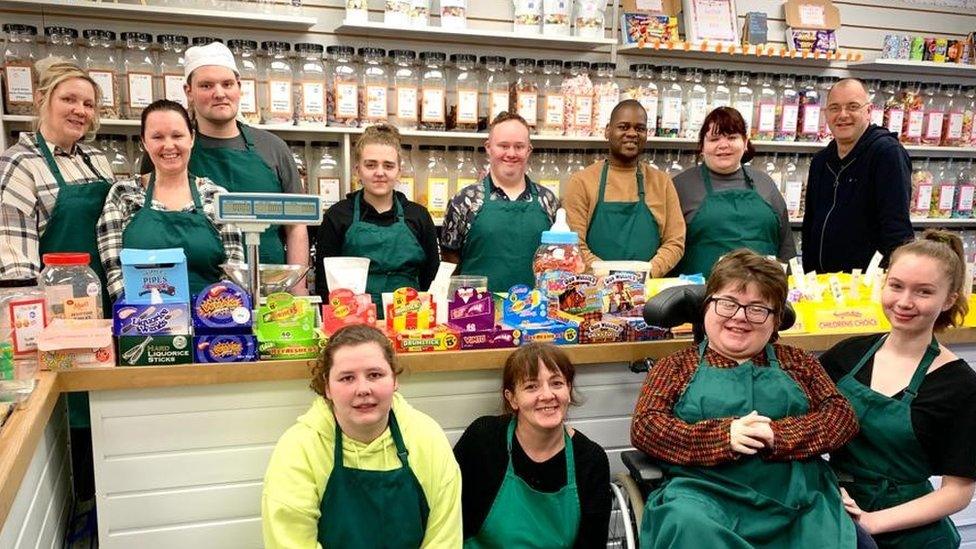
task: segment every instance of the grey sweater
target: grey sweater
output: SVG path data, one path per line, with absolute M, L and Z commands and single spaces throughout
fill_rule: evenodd
M 756 192 L 770 205 L 780 218 L 780 238 L 778 258 L 785 263 L 796 255 L 796 248 L 786 206 L 785 200 L 773 181 L 767 174 L 749 167 L 745 167 L 754 183 Z M 695 165 L 674 177 L 674 183 L 686 225 L 690 224 L 705 198 L 706 193 L 699 166 Z M 742 169 L 726 175 L 711 172 L 712 187 L 715 192 L 726 190 L 747 188 Z

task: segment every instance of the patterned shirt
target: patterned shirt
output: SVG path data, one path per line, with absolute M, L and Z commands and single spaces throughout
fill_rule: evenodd
M 710 419 L 690 424 L 676 417 L 672 410 L 686 389 L 698 367 L 698 348 L 694 346 L 668 356 L 656 363 L 647 375 L 633 415 L 631 439 L 636 448 L 658 459 L 679 465 L 712 466 L 735 460 L 741 455 L 731 450 L 729 432 L 733 417 Z M 809 413 L 798 416 L 792 416 L 773 421 L 774 448 L 762 450 L 764 459 L 777 461 L 800 460 L 825 453 L 841 446 L 856 435 L 859 427 L 854 411 L 848 402 L 838 391 L 815 357 L 798 348 L 775 344 L 774 350 L 782 368 L 802 389 L 809 403 Z M 737 363 L 707 348 L 705 358 L 712 367 L 733 368 Z M 759 366 L 769 366 L 764 352 L 763 350 L 751 360 Z
M 451 199 L 446 210 L 440 238 L 440 245 L 446 250 L 459 251 L 462 247 L 473 222 L 484 202 L 484 188 L 482 182 L 464 187 Z M 536 184 L 539 202 L 551 223 L 555 220 L 556 211 L 559 207 L 559 200 L 551 190 Z M 504 190 L 492 183 L 488 200 L 500 200 L 507 201 L 511 200 Z M 532 198 L 528 185 L 518 197 L 517 201 L 531 202 Z M 526 176 L 527 184 L 532 181 Z
M 41 270 L 39 243 L 53 212 L 59 189 L 55 177 L 38 147 L 35 133 L 25 132 L 19 135 L 18 142 L 6 150 L 0 157 L 0 279 L 17 279 L 36 278 Z M 106 157 L 96 147 L 78 142 L 68 152 L 55 145 L 51 151 L 67 186 L 95 182 L 101 177 L 111 182 L 113 178 L 111 167 Z
M 107 278 L 108 290 L 113 300 L 118 298 L 123 289 L 120 260 L 119 256 L 122 249 L 123 232 L 136 213 L 144 206 L 146 196 L 141 177 L 123 179 L 115 183 L 110 190 L 101 216 L 97 225 L 98 247 Z M 227 191 L 206 178 L 199 177 L 195 180 L 205 215 L 219 232 L 224 247 L 227 263 L 244 263 L 244 254 L 241 233 L 231 225 L 223 225 L 216 221 L 215 195 Z M 157 200 L 152 199 L 152 209 L 159 211 L 166 211 L 167 207 Z M 194 209 L 194 205 L 191 200 L 179 211 L 191 213 Z

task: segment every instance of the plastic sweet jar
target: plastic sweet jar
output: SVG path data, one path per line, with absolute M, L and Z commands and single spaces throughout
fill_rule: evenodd
M 257 124 L 261 122 L 258 97 L 258 83 L 259 73 L 256 54 L 257 48 L 257 42 L 253 40 L 228 40 L 227 45 L 232 52 L 240 75 L 240 83 L 241 93 L 239 107 L 239 113 L 248 124 Z
M 557 213 L 555 222 L 549 230 L 542 233 L 541 244 L 537 249 L 533 258 L 533 271 L 535 276 L 536 288 L 544 292 L 550 297 L 557 297 L 565 288 L 567 280 L 585 271 L 585 265 L 579 246 L 579 236 L 569 228 L 566 222 L 565 211 L 560 208 Z
M 38 367 L 36 339 L 45 326 L 44 293 L 37 286 L 37 280 L 32 278 L 19 280 L 0 280 L 0 392 L 6 393 L 17 401 L 24 401 L 33 390 Z
M 85 67 L 89 75 L 98 85 L 101 91 L 100 114 L 101 119 L 120 119 L 121 93 L 119 77 L 119 66 L 116 49 L 116 33 L 111 31 L 98 29 L 85 29 L 82 34 L 88 41 L 89 46 L 86 51 L 85 62 Z
M 48 321 L 56 318 L 67 319 L 103 319 L 101 296 L 101 283 L 94 271 L 90 267 L 90 253 L 49 253 L 42 256 L 44 266 L 38 278 L 46 299 L 46 312 Z
M 22 115 L 32 115 L 34 107 L 34 64 L 38 56 L 36 38 L 37 30 L 35 26 L 18 24 L 4 24 L 2 28 L 6 36 L 3 53 L 3 65 L 4 71 L 2 80 L 4 97 L 4 110 L 5 114 Z

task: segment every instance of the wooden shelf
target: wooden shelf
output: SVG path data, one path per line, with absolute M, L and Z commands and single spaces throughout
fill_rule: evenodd
M 950 219 L 911 219 L 912 227 L 919 228 L 946 227 L 957 229 L 966 228 L 976 228 L 976 219 L 948 218 Z M 802 219 L 790 219 L 790 225 L 794 228 L 800 228 L 802 225 Z
M 342 22 L 335 30 L 336 34 L 360 36 L 370 38 L 412 39 L 430 41 L 459 41 L 469 44 L 497 46 L 501 45 L 515 47 L 544 47 L 556 49 L 567 49 L 583 51 L 612 46 L 616 43 L 612 39 L 568 36 L 532 35 L 520 34 L 510 31 L 496 31 L 473 29 L 446 29 L 438 27 L 396 27 L 379 22 L 357 23 Z
M 725 62 L 732 61 L 746 63 L 760 63 L 789 65 L 806 64 L 813 66 L 825 66 L 837 62 L 854 62 L 862 59 L 863 53 L 846 49 L 832 54 L 814 54 L 806 52 L 789 51 L 785 46 L 747 46 L 712 43 L 693 44 L 685 42 L 653 42 L 644 45 L 630 44 L 617 46 L 617 54 L 658 56 L 672 59 L 699 59 Z
M 915 75 L 942 76 L 948 76 L 966 78 L 976 78 L 976 65 L 970 65 L 955 63 L 939 63 L 931 61 L 914 61 L 899 59 L 876 59 L 869 61 L 848 63 L 848 69 L 855 71 L 876 71 L 905 73 Z

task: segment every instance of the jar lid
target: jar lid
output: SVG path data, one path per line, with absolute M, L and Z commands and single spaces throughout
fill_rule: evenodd
M 282 41 L 263 41 L 262 44 L 262 48 L 267 51 L 269 51 L 272 49 L 276 49 L 286 51 L 290 51 L 291 47 L 289 43 Z
M 257 49 L 257 42 L 253 40 L 232 39 L 227 41 L 227 46 L 232 49 L 236 48 L 245 49 L 250 49 L 254 50 Z
M 94 38 L 113 41 L 116 39 L 116 33 L 112 31 L 100 29 L 85 29 L 82 33 L 83 37 L 89 40 Z
M 358 54 L 361 56 L 368 56 L 366 55 L 383 57 L 386 56 L 386 50 L 381 48 L 373 47 L 363 47 L 358 49 Z
M 470 54 L 453 54 L 449 57 L 451 62 L 457 64 L 458 62 L 467 63 L 472 63 L 472 64 L 477 62 L 477 56 Z
M 591 66 L 589 62 L 583 61 L 573 60 L 575 61 L 568 61 L 564 62 L 564 68 L 576 68 L 587 69 Z
M 37 29 L 35 26 L 22 24 L 3 24 L 2 28 L 4 32 L 9 33 L 17 33 L 33 35 L 37 35 Z
M 148 33 L 140 32 L 123 32 L 121 35 L 122 39 L 127 41 L 132 40 L 140 42 L 151 43 L 152 41 L 152 35 Z
M 327 147 L 336 148 L 340 146 L 340 142 L 330 141 L 312 141 L 310 146 L 317 147 Z
M 177 44 L 184 45 L 184 46 L 189 44 L 189 39 L 185 36 L 181 35 L 169 34 L 161 34 L 157 36 L 157 43 L 162 44 L 166 42 L 171 42 Z
M 214 42 L 218 42 L 223 43 L 222 39 L 214 37 L 199 36 L 192 38 L 191 43 L 194 46 L 204 46 Z
M 459 145 L 449 145 L 446 149 L 450 152 L 454 152 L 463 150 L 463 147 Z
M 38 282 L 36 278 L 28 278 L 26 279 L 18 279 L 0 280 L 0 288 L 15 288 L 34 287 L 38 286 Z
M 487 56 L 482 56 L 479 61 L 483 64 L 493 63 L 494 64 L 505 64 L 506 58 L 502 56 L 491 55 Z
M 389 50 L 388 55 L 390 57 L 405 57 L 412 60 L 412 59 L 416 58 L 416 52 L 410 50 L 398 49 Z
M 509 64 L 513 66 L 522 65 L 526 65 L 532 67 L 534 67 L 536 63 L 534 59 L 528 58 L 513 58 L 509 60 Z
M 355 54 L 355 49 L 351 46 L 333 45 L 326 48 L 327 53 L 334 55 L 340 55 L 351 56 Z
M 538 66 L 545 67 L 563 67 L 563 61 L 558 59 L 543 59 L 538 62 Z
M 319 44 L 309 43 L 297 43 L 293 46 L 296 53 L 308 53 L 321 54 L 324 50 L 323 46 Z
M 85 252 L 64 252 L 60 253 L 47 253 L 42 255 L 42 262 L 46 265 L 62 265 L 66 266 L 77 265 L 89 265 L 90 261 L 90 254 Z
M 72 38 L 78 38 L 78 33 L 76 29 L 66 27 L 62 26 L 48 26 L 44 28 L 46 36 L 59 35 L 65 36 L 69 36 Z
M 419 146 L 419 151 L 444 151 L 446 147 L 439 145 L 423 144 Z
M 428 60 L 437 61 L 445 61 L 447 57 L 445 53 L 441 52 L 428 51 L 420 52 L 420 59 L 424 61 L 430 61 Z
M 597 63 L 593 63 L 591 66 L 592 69 L 597 71 L 602 70 L 608 70 L 612 71 L 616 69 L 616 64 L 609 62 L 599 62 Z

